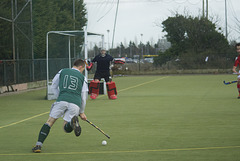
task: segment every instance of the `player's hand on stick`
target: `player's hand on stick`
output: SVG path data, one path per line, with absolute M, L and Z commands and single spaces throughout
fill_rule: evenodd
M 86 113 L 80 113 L 79 115 L 82 120 L 86 121 L 87 119 L 86 115 L 84 114 Z

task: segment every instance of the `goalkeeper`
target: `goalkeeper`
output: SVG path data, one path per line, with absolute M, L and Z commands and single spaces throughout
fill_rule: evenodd
M 89 91 L 91 100 L 92 99 L 96 99 L 99 94 L 99 91 L 100 81 L 103 77 L 105 81 L 106 82 L 108 95 L 109 99 L 117 99 L 117 92 L 115 82 L 111 81 L 110 78 L 110 65 L 113 60 L 114 60 L 113 57 L 108 54 L 107 54 L 105 49 L 101 49 L 100 54 L 94 57 L 94 58 L 90 64 L 87 68 L 87 70 L 90 70 L 92 68 L 93 64 L 93 63 L 97 63 L 97 68 L 94 76 L 94 80 L 90 82 Z

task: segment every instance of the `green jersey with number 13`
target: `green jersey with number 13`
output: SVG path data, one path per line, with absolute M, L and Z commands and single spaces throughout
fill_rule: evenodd
M 67 69 L 63 69 L 60 74 L 59 89 L 59 95 L 57 99 L 57 102 L 64 101 L 78 105 L 80 108 L 81 102 L 81 94 L 84 81 L 84 76 L 81 72 L 77 70 L 71 69 L 65 68 Z

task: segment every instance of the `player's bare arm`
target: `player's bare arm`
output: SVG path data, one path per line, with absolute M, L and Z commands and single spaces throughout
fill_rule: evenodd
M 239 75 L 240 73 L 239 74 L 236 70 L 237 67 L 235 66 L 234 65 L 232 70 L 233 72 L 234 73 Z

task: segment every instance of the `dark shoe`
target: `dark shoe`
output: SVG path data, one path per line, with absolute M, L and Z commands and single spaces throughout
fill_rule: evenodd
M 32 148 L 32 151 L 35 153 L 40 153 L 41 151 L 41 146 L 40 145 L 36 145 L 36 146 Z
M 74 130 L 76 136 L 80 136 L 81 132 L 81 128 L 79 124 L 79 121 L 77 116 L 74 116 L 71 120 L 71 125 Z

